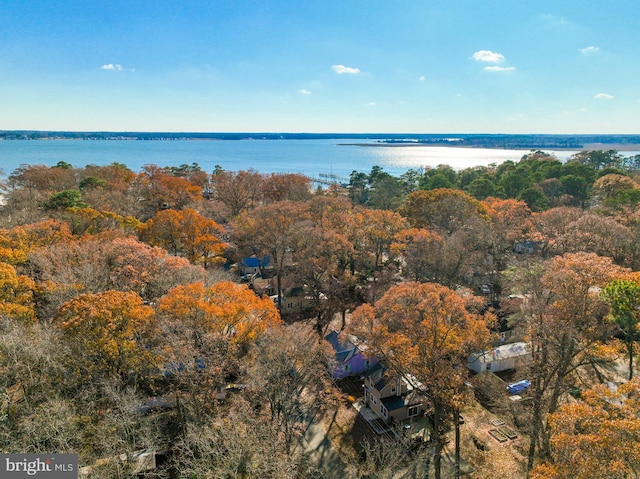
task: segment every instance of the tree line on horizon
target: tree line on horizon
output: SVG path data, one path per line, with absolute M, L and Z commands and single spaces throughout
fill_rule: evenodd
M 453 133 L 444 134 L 428 133 L 303 133 L 281 132 L 180 132 L 82 131 L 10 130 L 0 130 L 0 140 L 50 140 L 55 139 L 90 140 L 242 140 L 250 139 L 273 140 L 320 140 L 324 139 L 347 140 L 370 140 L 384 144 L 416 143 L 430 145 L 463 146 L 467 147 L 535 150 L 542 149 L 564 149 L 577 150 L 586 149 L 591 145 L 597 145 L 603 148 L 635 147 L 640 145 L 640 135 L 616 134 L 499 134 Z
M 638 406 L 631 399 L 638 386 L 632 377 L 640 300 L 640 189 L 636 175 L 640 160 L 609 151 L 582 152 L 565 163 L 537 150 L 526 154 L 521 161 L 455 171 L 447 166 L 409 171 L 397 178 L 374 166 L 370 173 L 352 172 L 349 184 L 314 190 L 310 179 L 297 174 L 263 174 L 250 170 L 205 172 L 196 164 L 165 168 L 148 164 L 137 173 L 120 164 L 74 168 L 62 161 L 53 167 L 23 164 L 3 181 L 4 204 L 0 210 L 0 375 L 0 448 L 4 452 L 78 452 L 82 464 L 96 464 L 96 478 L 132 474 L 132 462 L 100 461 L 145 449 L 163 450 L 163 461 L 155 477 L 206 477 L 212 473 L 234 477 L 322 477 L 326 473 L 298 443 L 308 416 L 334 413 L 340 399 L 330 393 L 332 353 L 320 339 L 333 326 L 359 335 L 396 373 L 416 377 L 437 422 L 447 429 L 466 402 L 459 390 L 467 379 L 467 355 L 489 347 L 498 328 L 514 328 L 533 344 L 531 400 L 517 426 L 530 439 L 520 472 L 539 478 L 559 478 L 579 469 L 585 479 L 624 448 L 625 455 L 616 462 L 620 478 L 640 462 L 632 445 L 638 438 L 621 424 L 638 426 Z M 253 293 L 232 266 L 251 255 L 270 258 L 269 269 L 277 288 L 276 301 Z M 579 401 L 566 401 L 576 385 L 597 382 L 593 373 L 615 358 L 627 358 L 630 381 L 617 392 L 587 387 Z M 384 477 L 398 464 L 374 459 L 388 445 L 357 445 L 351 472 L 357 477 Z M 283 291 L 291 284 L 303 285 L 310 305 L 296 317 L 281 315 Z M 445 439 L 433 433 L 430 446 L 402 465 L 410 469 L 429 460 L 438 478 Z M 528 298 L 519 306 L 509 299 L 510 294 Z M 483 297 L 479 286 L 488 284 L 491 293 Z M 587 422 L 589 413 L 599 418 L 597 423 Z M 604 407 L 617 400 L 620 410 Z M 470 459 L 481 453 L 467 449 Z M 578 446 L 580 455 L 567 453 Z

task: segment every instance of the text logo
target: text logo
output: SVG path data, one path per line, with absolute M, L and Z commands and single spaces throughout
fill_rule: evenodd
M 5 479 L 31 478 L 54 479 L 77 479 L 78 463 L 78 458 L 77 454 L 0 454 L 0 478 Z

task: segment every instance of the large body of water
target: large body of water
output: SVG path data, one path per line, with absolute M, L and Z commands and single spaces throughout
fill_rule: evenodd
M 368 173 L 373 166 L 381 166 L 386 173 L 398 176 L 410 169 L 433 167 L 444 164 L 456 169 L 500 163 L 508 160 L 519 161 L 527 151 L 517 150 L 424 146 L 356 146 L 361 140 L 226 140 L 204 141 L 185 140 L 177 141 L 73 140 L 36 140 L 0 141 L 0 169 L 4 177 L 23 164 L 40 164 L 52 166 L 63 160 L 78 169 L 88 165 L 107 165 L 118 161 L 138 173 L 144 165 L 173 166 L 197 163 L 203 170 L 210 173 L 218 165 L 229 171 L 253 169 L 261 173 L 298 173 L 313 177 L 332 175 L 342 181 L 347 180 L 352 170 Z M 561 161 L 567 158 L 576 151 L 552 151 Z

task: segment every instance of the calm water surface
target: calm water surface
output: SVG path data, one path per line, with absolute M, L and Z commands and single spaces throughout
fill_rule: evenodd
M 394 176 L 398 176 L 412 168 L 434 167 L 443 163 L 457 169 L 483 165 L 498 164 L 508 160 L 518 161 L 528 151 L 516 150 L 420 146 L 357 146 L 362 140 L 235 140 L 196 141 L 192 140 L 171 141 L 63 140 L 28 140 L 12 141 L 0 141 L 0 169 L 6 176 L 22 164 L 42 164 L 51 166 L 63 160 L 78 168 L 88 165 L 106 165 L 116 162 L 123 163 L 137 173 L 143 165 L 174 166 L 196 163 L 206 172 L 212 172 L 216 165 L 230 171 L 245 170 L 251 168 L 261 173 L 299 173 L 314 177 L 332 175 L 346 181 L 353 170 L 367 173 L 376 165 Z M 574 151 L 553 152 L 561 160 L 568 158 Z

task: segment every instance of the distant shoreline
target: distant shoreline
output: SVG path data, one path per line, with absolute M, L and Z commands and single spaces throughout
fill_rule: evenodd
M 34 131 L 22 130 L 16 131 L 0 130 L 0 141 L 53 141 L 57 140 L 108 141 L 160 141 L 164 142 L 181 141 L 236 141 L 265 140 L 269 141 L 288 140 L 331 140 L 342 146 L 379 147 L 441 147 L 528 151 L 533 150 L 579 151 L 584 150 L 599 150 L 640 151 L 640 135 L 626 134 L 577 134 L 573 135 L 561 134 L 438 134 L 368 133 L 287 133 L 233 132 L 112 132 Z
M 596 150 L 636 151 L 640 151 L 640 143 L 636 144 L 615 144 L 593 143 L 573 147 L 559 146 L 533 146 L 529 147 L 523 146 L 492 146 L 446 143 L 420 143 L 414 142 L 400 143 L 396 142 L 392 143 L 377 142 L 373 143 L 338 143 L 339 146 L 375 147 L 392 148 L 417 147 L 467 148 L 506 150 L 520 150 L 525 151 L 538 150 L 553 150 L 562 151 L 585 150 L 589 151 Z

